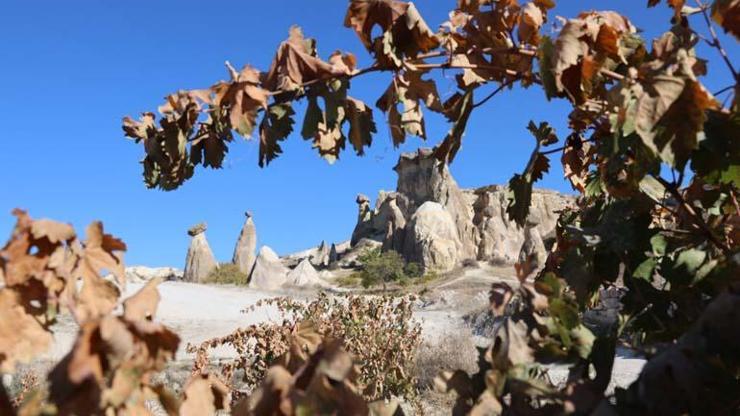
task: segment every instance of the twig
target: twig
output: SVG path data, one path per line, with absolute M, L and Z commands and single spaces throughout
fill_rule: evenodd
M 710 18 L 706 11 L 707 7 L 702 0 L 695 0 L 695 2 L 701 10 L 701 12 L 712 37 L 712 41 L 707 43 L 713 48 L 717 49 L 723 59 L 730 70 L 735 81 L 738 82 L 738 74 L 736 70 L 730 60 L 725 49 L 721 45 L 719 38 L 714 28 Z
M 515 82 L 519 80 L 519 78 L 512 78 L 503 83 L 487 96 L 477 103 L 473 104 L 472 108 L 476 108 L 483 105 L 501 91 L 506 88 L 510 86 Z
M 547 155 L 559 152 L 564 150 L 568 148 L 574 147 L 573 143 L 568 145 L 565 145 L 558 148 L 551 149 L 543 152 L 539 152 L 543 155 Z M 586 140 L 580 140 L 579 144 L 588 143 L 592 143 L 596 141 L 595 137 L 593 137 Z
M 716 97 L 728 91 L 732 90 L 737 86 L 735 85 L 730 85 L 728 86 L 723 88 L 713 93 L 714 96 Z
M 701 216 L 694 209 L 691 205 L 687 203 L 683 196 L 674 185 L 670 183 L 658 175 L 651 175 L 678 201 L 681 206 L 689 215 L 693 221 L 705 234 L 712 243 L 717 247 L 722 250 L 725 255 L 729 256 L 731 253 L 730 249 L 717 238 Z

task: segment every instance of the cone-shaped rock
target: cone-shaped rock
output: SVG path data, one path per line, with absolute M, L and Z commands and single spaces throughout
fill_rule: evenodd
M 329 285 L 321 279 L 318 273 L 308 260 L 309 259 L 303 259 L 296 268 L 290 271 L 287 277 L 289 285 L 300 287 L 326 287 Z
M 206 224 L 202 223 L 189 228 L 188 234 L 192 237 L 188 251 L 183 276 L 184 281 L 200 283 L 207 278 L 211 271 L 219 266 L 208 243 L 205 236 Z
M 238 267 L 240 271 L 246 274 L 250 274 L 255 261 L 255 254 L 257 239 L 255 226 L 250 212 L 247 212 L 245 221 L 235 248 L 232 261 Z
M 325 241 L 322 241 L 317 249 L 315 254 L 310 257 L 310 261 L 312 265 L 316 267 L 320 267 L 328 265 L 329 261 L 330 248 L 327 245 Z
M 278 255 L 268 246 L 264 246 L 260 249 L 251 272 L 248 286 L 251 288 L 269 290 L 274 290 L 283 286 L 287 281 L 287 276 L 289 271 L 282 263 Z

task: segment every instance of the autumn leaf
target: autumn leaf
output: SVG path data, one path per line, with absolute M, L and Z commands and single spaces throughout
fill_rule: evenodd
M 290 102 L 273 105 L 266 111 L 260 124 L 259 166 L 262 167 L 268 164 L 283 151 L 278 142 L 286 139 L 292 132 L 294 123 L 293 116 L 295 113 Z
M 46 351 L 53 339 L 52 333 L 44 328 L 34 317 L 26 312 L 21 302 L 20 294 L 4 287 L 0 292 L 0 333 L 0 369 L 4 374 L 13 372 L 17 363 L 25 363 L 29 362 L 38 355 Z
M 656 75 L 646 87 L 643 94 L 638 98 L 635 114 L 635 129 L 642 139 L 644 144 L 667 163 L 680 169 L 684 166 L 691 153 L 698 145 L 698 133 L 702 131 L 706 117 L 705 113 L 707 109 L 716 108 L 717 104 L 713 97 L 698 83 L 692 80 L 681 77 L 668 75 Z
M 397 74 L 382 97 L 377 101 L 376 106 L 387 115 L 392 138 L 396 147 L 405 142 L 406 134 L 426 139 L 426 130 L 421 102 L 433 111 L 441 112 L 443 109 L 436 86 L 435 81 L 422 79 L 422 73 L 414 72 L 402 74 Z M 400 103 L 403 109 L 397 108 Z
M 725 31 L 733 34 L 737 40 L 740 40 L 740 0 L 715 0 L 712 5 L 712 17 Z
M 357 34 L 366 48 L 374 53 L 383 63 L 401 67 L 403 57 L 415 58 L 420 52 L 427 52 L 439 46 L 439 41 L 434 33 L 427 25 L 413 3 L 394 0 L 351 0 L 345 19 L 345 27 L 352 28 Z M 383 33 L 379 37 L 374 39 L 372 35 L 373 30 L 378 25 Z
M 539 31 L 546 20 L 546 16 L 540 8 L 532 2 L 528 2 L 522 9 L 518 30 L 518 37 L 520 42 L 535 45 L 539 45 Z
M 351 74 L 354 69 L 345 64 L 341 66 L 333 65 L 317 57 L 315 40 L 305 38 L 301 29 L 294 25 L 290 30 L 289 38 L 281 44 L 265 78 L 264 84 L 265 88 L 271 91 L 290 91 L 298 89 L 304 84 L 313 81 Z M 347 62 L 352 62 L 350 57 Z
M 460 95 L 454 96 L 444 104 L 447 110 L 445 115 L 453 121 L 453 125 L 443 140 L 434 150 L 434 157 L 442 162 L 447 164 L 452 162 L 461 146 L 463 137 L 466 127 L 474 106 L 474 89 L 467 89 L 464 95 Z
M 372 142 L 372 134 L 376 133 L 376 126 L 374 121 L 372 108 L 368 107 L 365 103 L 348 96 L 345 109 L 350 126 L 348 137 L 358 156 L 364 155 L 364 146 L 370 146 Z
M 154 278 L 146 283 L 136 294 L 128 298 L 123 302 L 124 314 L 124 318 L 128 321 L 136 321 L 152 319 L 156 312 L 160 297 L 157 287 L 161 282 L 161 278 Z
M 184 400 L 179 410 L 179 416 L 185 416 L 215 415 L 218 410 L 228 411 L 230 394 L 227 386 L 215 376 L 210 374 L 202 375 L 196 375 L 190 380 L 185 388 L 184 395 Z

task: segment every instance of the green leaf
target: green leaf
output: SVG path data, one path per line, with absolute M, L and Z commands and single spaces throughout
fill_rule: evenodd
M 555 49 L 552 40 L 549 36 L 543 36 L 540 42 L 538 53 L 538 60 L 540 77 L 542 81 L 542 85 L 545 91 L 547 99 L 549 100 L 558 96 L 559 95 L 554 75 L 552 71 L 553 54 Z
M 653 254 L 657 257 L 665 256 L 666 252 L 667 245 L 667 241 L 665 237 L 661 234 L 657 234 L 651 237 L 650 242 L 652 249 Z
M 280 154 L 282 150 L 278 142 L 286 139 L 292 131 L 294 122 L 293 117 L 295 113 L 290 102 L 271 106 L 265 113 L 259 128 L 260 139 L 259 156 L 259 166 L 263 167 Z
M 651 281 L 655 269 L 657 265 L 657 260 L 651 257 L 643 261 L 635 270 L 632 275 L 634 277 L 648 281 Z

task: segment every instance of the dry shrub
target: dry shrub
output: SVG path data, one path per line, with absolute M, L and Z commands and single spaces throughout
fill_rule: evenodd
M 370 400 L 394 396 L 407 396 L 414 392 L 414 375 L 413 366 L 415 354 L 420 341 L 421 327 L 412 317 L 412 302 L 414 298 L 410 296 L 398 297 L 385 296 L 379 297 L 342 296 L 330 297 L 322 292 L 317 299 L 310 302 L 300 302 L 285 298 L 277 298 L 259 302 L 248 310 L 269 305 L 277 307 L 283 318 L 282 323 L 264 322 L 240 329 L 227 336 L 210 340 L 198 346 L 189 346 L 188 350 L 196 354 L 195 374 L 209 366 L 208 350 L 224 345 L 233 347 L 239 355 L 233 361 L 221 364 L 224 379 L 232 381 L 238 373 L 241 393 L 245 393 L 256 386 L 265 378 L 268 369 L 280 356 L 290 351 L 291 339 L 304 337 L 303 332 L 311 335 L 314 331 L 302 331 L 299 322 L 315 328 L 316 337 L 342 340 L 344 347 L 353 357 L 359 368 L 357 383 L 364 397 Z M 305 338 L 305 344 L 316 340 Z

